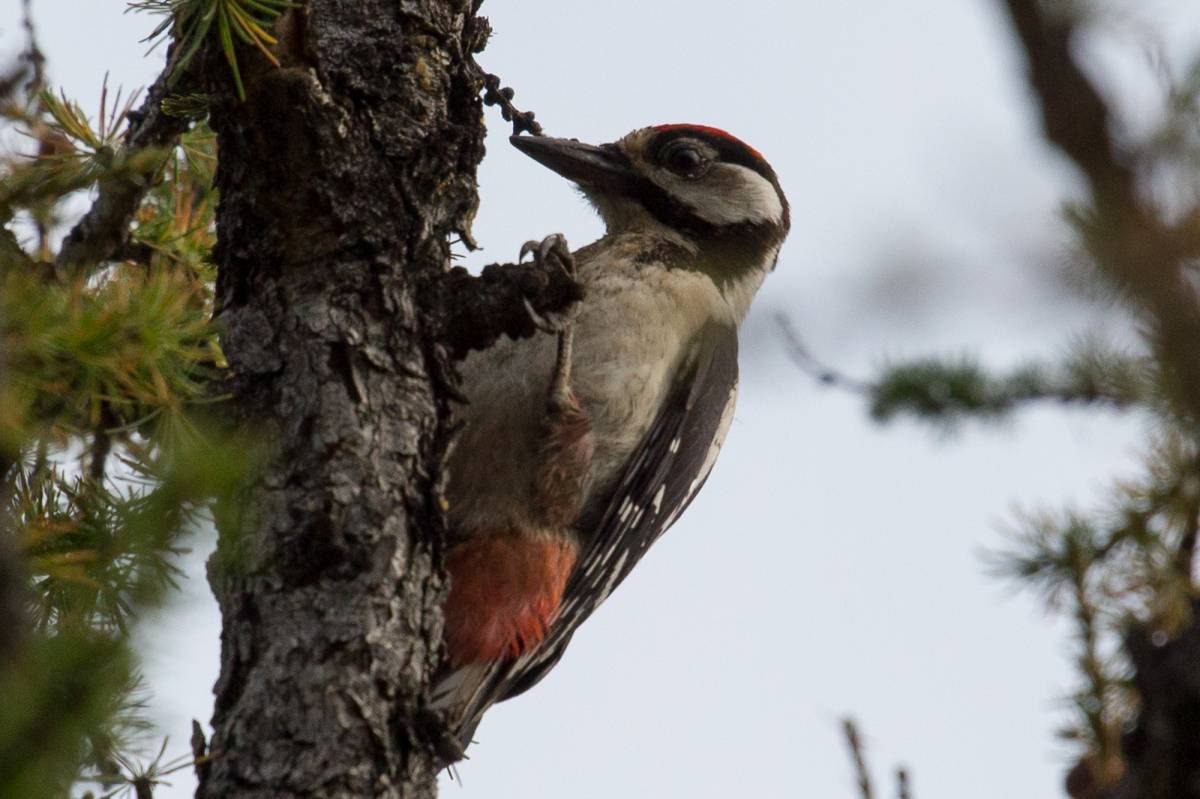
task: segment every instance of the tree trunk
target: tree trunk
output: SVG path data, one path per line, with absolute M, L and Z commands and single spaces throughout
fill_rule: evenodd
M 470 54 L 487 36 L 470 0 L 309 0 L 306 9 L 290 12 L 279 24 L 281 68 L 275 68 L 247 47 L 238 51 L 248 99 L 236 101 L 228 71 L 209 54 L 210 117 L 219 137 L 218 306 L 236 413 L 270 448 L 267 464 L 241 502 L 218 513 L 221 541 L 209 571 L 225 625 L 209 762 L 198 792 L 199 797 L 433 797 L 438 764 L 415 721 L 429 676 L 438 663 L 441 621 L 439 470 L 448 428 L 442 357 L 418 289 L 445 274 L 450 234 L 466 231 L 477 203 L 475 169 L 484 151 L 479 82 Z

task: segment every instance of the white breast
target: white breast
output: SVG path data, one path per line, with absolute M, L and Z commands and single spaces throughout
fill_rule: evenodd
M 577 319 L 572 368 L 572 388 L 590 416 L 597 449 L 587 490 L 590 496 L 609 487 L 653 420 L 688 343 L 705 324 L 715 320 L 735 324 L 740 321 L 711 279 L 697 272 L 636 263 L 635 257 L 648 249 L 642 237 L 632 234 L 608 237 L 577 266 L 588 295 Z M 451 460 L 447 497 L 452 525 L 472 527 L 520 522 L 530 499 L 547 394 L 557 343 L 553 335 L 541 334 L 517 342 L 504 338 L 490 349 L 470 355 L 463 364 L 464 394 L 472 401 L 463 410 L 464 429 Z
M 603 491 L 614 478 L 653 420 L 690 341 L 705 324 L 717 320 L 736 324 L 731 310 L 710 278 L 694 271 L 636 264 L 624 247 L 614 246 L 580 267 L 589 298 L 578 321 L 573 368 L 573 388 L 590 415 L 597 444 L 591 491 Z M 631 235 L 630 247 L 638 244 Z

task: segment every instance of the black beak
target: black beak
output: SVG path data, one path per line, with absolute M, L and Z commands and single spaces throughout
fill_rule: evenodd
M 513 136 L 509 138 L 513 146 L 540 163 L 566 178 L 586 188 L 597 188 L 609 191 L 624 192 L 635 178 L 629 160 L 613 145 L 595 146 L 568 139 L 527 136 Z

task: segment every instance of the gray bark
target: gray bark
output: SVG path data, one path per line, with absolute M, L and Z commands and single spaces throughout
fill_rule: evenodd
M 448 236 L 466 231 L 477 204 L 475 168 L 483 153 L 479 74 L 470 57 L 488 33 L 469 0 L 314 0 L 280 22 L 282 69 L 244 48 L 240 51 L 248 98 L 238 103 L 218 54 L 210 53 L 207 68 L 212 123 L 219 136 L 218 305 L 237 416 L 272 447 L 269 462 L 241 499 L 218 512 L 221 540 L 209 572 L 225 625 L 209 762 L 198 797 L 421 797 L 434 795 L 439 762 L 419 718 L 428 679 L 439 663 L 442 601 L 440 471 L 450 431 L 449 404 L 455 382 L 450 357 L 486 344 L 501 332 L 532 333 L 527 315 L 505 312 L 519 296 L 539 309 L 554 309 L 579 298 L 570 281 L 540 268 L 493 271 L 487 281 L 448 271 Z

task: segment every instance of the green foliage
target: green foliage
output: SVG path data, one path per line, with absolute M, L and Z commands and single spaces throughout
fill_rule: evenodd
M 132 8 L 167 16 L 150 37 L 155 39 L 172 28 L 179 48 L 172 67 L 173 80 L 186 69 L 208 37 L 215 36 L 231 72 L 239 98 L 246 99 L 237 54 L 237 42 L 255 48 L 275 66 L 280 64 L 271 49 L 278 42 L 269 30 L 277 18 L 289 8 L 298 8 L 301 4 L 287 0 L 136 0 L 128 5 Z
M 102 91 L 95 123 L 77 101 L 34 87 L 26 96 L 0 98 L 3 125 L 32 143 L 32 151 L 0 160 L 0 383 L 0 559 L 8 559 L 2 572 L 24 574 L 17 616 L 0 601 L 0 627 L 20 629 L 15 641 L 0 639 L 0 796 L 59 797 L 81 781 L 96 783 L 104 796 L 140 792 L 173 768 L 190 767 L 192 754 L 165 763 L 166 744 L 152 744 L 130 633 L 144 610 L 166 602 L 180 577 L 176 564 L 187 532 L 206 520 L 215 500 L 232 495 L 256 460 L 252 442 L 234 441 L 215 424 L 224 362 L 212 322 L 215 141 L 201 120 L 167 151 L 132 151 L 125 147 L 125 120 L 134 102 Z M 81 191 L 99 191 L 111 177 L 136 175 L 146 188 L 124 245 L 114 257 L 89 273 L 64 274 L 53 266 L 67 200 Z
M 102 771 L 101 764 L 112 756 L 105 749 L 120 739 L 113 722 L 126 708 L 122 703 L 114 707 L 114 699 L 126 697 L 132 674 L 129 653 L 121 641 L 105 636 L 62 635 L 33 637 L 23 648 L 18 659 L 0 670 L 0 689 L 5 699 L 0 715 L 0 786 L 7 797 L 40 797 L 63 796 L 84 770 Z
M 106 413 L 136 428 L 161 413 L 177 412 L 187 403 L 203 398 L 208 364 L 212 363 L 215 344 L 204 297 L 196 295 L 196 281 L 181 271 L 121 265 L 112 268 L 96 288 L 89 288 L 81 277 L 66 285 L 45 282 L 23 270 L 10 270 L 0 276 L 0 335 L 11 376 L 6 382 L 6 404 L 16 429 L 0 429 L 0 438 L 7 441 L 20 437 L 21 429 L 32 423 L 50 424 L 72 433 L 94 428 Z
M 1049 365 L 1028 364 L 1005 375 L 995 375 L 969 358 L 950 360 L 928 358 L 897 365 L 884 370 L 879 379 L 865 387 L 873 419 L 883 422 L 905 414 L 942 427 L 952 427 L 966 420 L 998 419 L 1031 402 L 1050 400 L 1062 403 L 1103 404 L 1124 409 L 1141 404 L 1151 405 L 1159 402 L 1154 360 L 1143 356 L 1133 355 L 1102 347 L 1095 343 L 1085 343 L 1074 347 L 1060 363 Z
M 1021 517 L 1010 550 L 990 556 L 995 571 L 1037 592 L 1049 606 L 1074 620 L 1073 649 L 1080 682 L 1071 696 L 1074 722 L 1062 732 L 1065 738 L 1081 743 L 1095 762 L 1111 770 L 1119 770 L 1119 741 L 1138 705 L 1119 643 L 1133 622 L 1165 641 L 1181 632 L 1193 621 L 1191 609 L 1196 590 L 1192 573 L 1200 508 L 1200 454 L 1194 440 L 1168 429 L 1152 441 L 1141 478 L 1113 486 L 1108 506 L 1095 511 L 1030 512 Z

